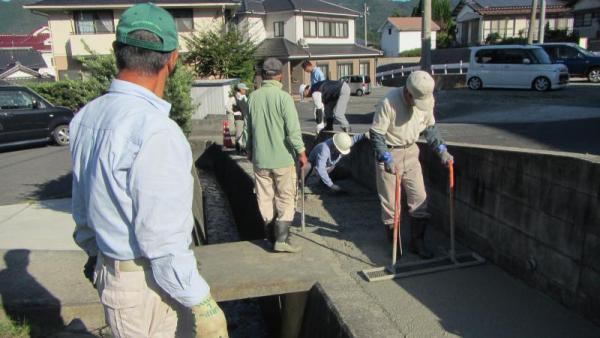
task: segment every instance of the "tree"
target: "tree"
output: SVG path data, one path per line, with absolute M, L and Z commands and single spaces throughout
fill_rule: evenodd
M 255 74 L 255 63 L 254 54 L 256 47 L 252 42 L 244 37 L 241 32 L 232 27 L 229 31 L 223 34 L 216 31 L 210 31 L 198 34 L 185 38 L 187 46 L 189 51 L 186 57 L 186 62 L 193 67 L 197 76 L 202 77 L 214 77 L 219 79 L 228 78 L 239 78 L 246 83 L 253 83 Z
M 450 0 L 432 0 L 432 20 L 436 22 L 440 26 L 440 30 L 437 34 L 437 42 L 436 44 L 438 48 L 445 48 L 449 47 L 454 43 L 455 39 L 456 24 L 452 16 L 452 9 Z M 423 5 L 422 0 L 420 0 L 418 5 L 414 9 L 412 15 L 420 17 L 422 12 Z

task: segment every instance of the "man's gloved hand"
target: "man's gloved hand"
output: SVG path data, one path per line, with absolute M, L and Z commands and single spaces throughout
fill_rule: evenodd
M 348 192 L 337 184 L 332 184 L 334 185 L 330 186 L 330 190 L 332 193 L 339 194 L 343 194 Z
M 195 320 L 194 327 L 194 333 L 196 338 L 228 338 L 227 322 L 224 313 L 215 301 L 210 294 L 201 303 L 193 307 L 192 311 Z
M 391 153 L 389 152 L 385 152 L 384 154 L 380 156 L 378 160 L 384 163 L 384 165 L 385 171 L 391 174 L 395 174 L 396 170 L 394 165 L 394 161 Z
M 306 167 L 308 162 L 308 159 L 306 155 L 306 152 L 303 151 L 302 153 L 298 154 L 298 159 L 300 166 L 301 169 Z
M 88 260 L 84 266 L 84 268 L 83 272 L 85 277 L 91 282 L 95 289 L 96 285 L 94 283 L 94 273 L 97 261 L 97 256 L 89 256 Z
M 443 144 L 438 147 L 438 154 L 441 160 L 442 164 L 448 166 L 450 161 L 452 161 L 453 163 L 454 159 L 453 157 L 448 151 L 446 145 Z

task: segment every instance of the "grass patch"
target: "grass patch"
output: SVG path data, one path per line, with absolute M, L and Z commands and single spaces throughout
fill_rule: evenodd
M 26 324 L 21 325 L 14 323 L 11 321 L 2 321 L 0 324 L 0 338 L 26 338 L 30 337 L 30 327 Z

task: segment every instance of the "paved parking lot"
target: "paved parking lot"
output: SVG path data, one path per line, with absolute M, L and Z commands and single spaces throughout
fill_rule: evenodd
M 584 153 L 600 155 L 600 143 L 597 135 L 600 135 L 600 85 L 578 81 L 561 90 L 541 93 L 527 90 L 491 90 L 473 91 L 466 89 L 458 89 L 436 92 L 436 118 L 444 137 L 449 141 L 475 144 Z M 347 115 L 354 131 L 361 132 L 368 130 L 376 104 L 392 87 L 375 88 L 371 95 L 364 97 L 352 97 Z M 312 102 L 297 103 L 304 131 L 313 131 L 315 126 L 312 116 Z

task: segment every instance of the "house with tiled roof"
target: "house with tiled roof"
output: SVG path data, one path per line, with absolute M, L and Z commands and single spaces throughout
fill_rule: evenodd
M 421 48 L 422 17 L 388 17 L 384 23 L 379 27 L 378 31 L 381 35 L 380 44 L 385 56 L 398 56 L 401 52 Z M 431 48 L 435 50 L 436 46 L 437 31 L 441 28 L 434 22 L 432 22 L 431 29 Z
M 531 11 L 531 0 L 460 0 L 454 8 L 453 12 L 457 25 L 457 41 L 464 46 L 482 44 L 490 34 L 496 33 L 502 38 L 527 37 L 529 28 L 529 19 Z M 573 32 L 574 23 L 570 0 L 546 0 L 546 25 L 552 30 L 565 30 L 569 33 Z M 534 28 L 534 40 L 538 40 L 538 24 Z
M 588 39 L 588 46 L 593 50 L 600 50 L 600 0 L 576 0 L 573 5 L 574 23 L 574 29 L 578 36 Z
M 256 56 L 258 61 L 271 57 L 278 57 L 284 64 L 283 84 L 286 91 L 295 92 L 298 85 L 309 82 L 309 77 L 301 68 L 302 61 L 308 59 L 317 64 L 329 79 L 338 79 L 346 75 L 361 74 L 375 77 L 375 59 L 381 55 L 380 51 L 356 43 L 355 30 L 355 20 L 360 16 L 359 12 L 325 0 L 241 0 L 240 8 L 236 14 L 235 19 L 241 31 L 246 32 L 246 36 L 258 45 Z
M 0 34 L 0 50 L 4 50 L 4 54 L 10 54 L 9 50 L 13 50 L 15 55 L 20 55 L 22 50 L 31 50 L 25 53 L 32 54 L 39 54 L 43 59 L 45 63 L 43 66 L 38 66 L 35 68 L 45 74 L 54 75 L 55 73 L 52 63 L 52 49 L 49 26 L 42 26 L 27 34 Z M 13 63 L 17 61 L 21 62 L 21 64 L 27 64 L 29 60 L 20 60 L 14 59 Z M 6 65 L 0 63 L 0 69 Z
M 126 9 L 142 1 L 138 0 L 42 0 L 35 3 L 24 6 L 24 8 L 46 15 L 51 33 L 52 57 L 52 62 L 57 71 L 59 78 L 63 78 L 67 75 L 72 78 L 79 76 L 81 68 L 80 58 L 90 55 L 90 49 L 99 54 L 109 54 L 112 50 L 112 44 L 115 39 L 115 30 L 121 15 Z M 180 36 L 188 36 L 196 32 L 200 32 L 211 29 L 222 29 L 228 23 L 239 6 L 239 0 L 153 0 L 154 3 L 168 10 L 174 16 Z M 182 52 L 186 51 L 184 39 L 180 39 Z

